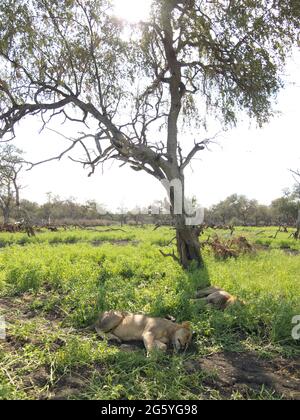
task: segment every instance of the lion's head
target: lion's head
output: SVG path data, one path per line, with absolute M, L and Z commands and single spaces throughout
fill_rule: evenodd
M 192 334 L 191 327 L 189 322 L 185 322 L 183 323 L 178 325 L 178 327 L 175 332 L 173 336 L 172 341 L 174 348 L 176 351 L 185 350 L 188 346 L 191 340 L 192 336 Z

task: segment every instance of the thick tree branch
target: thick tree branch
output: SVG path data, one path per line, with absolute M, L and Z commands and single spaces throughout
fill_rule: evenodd
M 221 133 L 218 133 L 213 136 L 213 137 L 205 139 L 199 142 L 194 141 L 194 146 L 180 166 L 180 169 L 182 173 L 187 166 L 188 166 L 191 161 L 199 151 L 202 151 L 206 149 L 209 144 L 213 142 L 213 140 Z

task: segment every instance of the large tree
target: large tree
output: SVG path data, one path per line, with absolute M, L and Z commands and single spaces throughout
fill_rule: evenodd
M 296 231 L 294 234 L 294 238 L 296 239 L 300 239 L 300 170 L 296 170 L 298 171 L 291 171 L 293 175 L 296 182 L 293 189 L 293 196 L 295 201 L 297 205 L 297 210 L 298 212 L 296 226 Z
M 153 0 L 152 14 L 148 21 L 124 29 L 124 24 L 113 17 L 110 2 L 105 0 L 2 0 L 0 7 L 0 104 L 1 136 L 7 138 L 14 133 L 15 124 L 29 115 L 41 115 L 46 126 L 54 118 L 64 117 L 75 124 L 81 122 L 86 126 L 79 137 L 72 139 L 68 151 L 77 146 L 82 147 L 87 157 L 82 162 L 91 166 L 91 173 L 100 164 L 109 159 L 116 159 L 138 171 L 144 171 L 166 184 L 180 179 L 182 203 L 185 195 L 184 171 L 196 154 L 205 148 L 207 140 L 199 138 L 199 124 L 206 122 L 206 113 L 219 117 L 224 126 L 236 124 L 239 111 L 244 110 L 260 124 L 267 122 L 272 114 L 271 101 L 281 86 L 280 74 L 287 54 L 296 40 L 296 33 L 299 26 L 299 0 L 184 0 Z M 187 215 L 175 208 L 176 196 L 171 188 L 171 210 L 176 228 L 178 253 L 181 264 L 186 267 L 192 259 L 202 263 L 197 227 L 186 224 Z M 192 149 L 186 150 L 185 139 L 188 128 L 193 132 L 196 139 Z
M 19 206 L 20 199 L 19 194 L 20 190 L 19 179 L 19 175 L 22 168 L 22 152 L 14 147 L 15 146 L 7 144 L 1 145 L 0 143 L 0 208 L 2 212 L 4 224 L 6 224 L 9 222 L 12 211 L 15 206 Z
M 289 193 L 271 202 L 271 210 L 273 215 L 273 219 L 276 223 L 281 224 L 287 224 L 291 225 L 295 224 L 298 216 L 298 207 L 296 202 L 295 202 L 293 194 Z

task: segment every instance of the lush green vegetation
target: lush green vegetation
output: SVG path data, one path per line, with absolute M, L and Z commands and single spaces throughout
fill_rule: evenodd
M 97 246 L 104 242 L 119 243 L 147 243 L 152 245 L 165 246 L 169 245 L 175 234 L 171 229 L 164 227 L 154 231 L 153 226 L 138 227 L 126 226 L 123 232 L 114 226 L 110 232 L 108 227 L 101 227 L 89 230 L 71 229 L 65 230 L 61 229 L 57 232 L 52 233 L 44 229 L 34 237 L 29 237 L 24 233 L 0 233 L 0 248 L 13 245 L 42 244 L 48 244 L 52 245 L 63 244 L 88 243 Z M 244 236 L 254 244 L 272 248 L 300 250 L 300 241 L 292 239 L 290 236 L 296 230 L 292 228 L 288 228 L 288 232 L 281 232 L 277 233 L 279 227 L 237 227 L 235 231 L 235 236 L 239 235 Z M 213 229 L 206 229 L 201 238 L 203 242 L 209 237 L 216 235 L 224 239 L 228 238 L 230 234 L 229 230 Z
M 8 323 L 8 341 L 0 343 L 0 398 L 46 398 L 64 392 L 68 398 L 148 398 L 152 399 L 175 398 L 222 398 L 222 392 L 207 385 L 214 380 L 215 372 L 190 368 L 190 362 L 218 352 L 253 352 L 257 357 L 270 360 L 280 355 L 287 359 L 300 355 L 299 344 L 291 338 L 292 317 L 300 313 L 299 255 L 280 250 L 285 243 L 292 249 L 300 249 L 296 241 L 288 238 L 288 233 L 280 233 L 270 244 L 270 249 L 260 249 L 253 253 L 224 261 L 215 259 L 208 247 L 204 249 L 206 267 L 202 270 L 192 269 L 186 273 L 170 258 L 164 258 L 159 252 L 160 247 L 169 243 L 173 236 L 172 230 L 164 228 L 158 230 L 126 227 L 126 232 L 110 232 L 102 233 L 82 231 L 42 233 L 25 241 L 25 235 L 0 234 L 0 242 L 5 245 L 0 252 L 0 304 Z M 157 316 L 173 315 L 178 321 L 191 320 L 195 334 L 192 347 L 183 355 L 154 355 L 147 359 L 143 347 L 130 352 L 100 340 L 89 327 L 100 311 L 113 308 L 124 309 L 135 312 L 141 311 Z M 223 312 L 205 308 L 192 299 L 195 290 L 210 283 L 218 285 L 245 300 L 246 306 L 237 306 Z M 263 229 L 255 228 L 235 232 L 247 236 L 251 242 L 268 241 L 277 229 L 269 228 L 258 236 Z M 237 391 L 231 393 L 230 398 L 251 398 L 280 397 L 265 389 L 252 394 L 250 389 L 244 393 Z M 205 232 L 204 238 L 213 232 Z M 218 232 L 225 237 L 227 232 Z

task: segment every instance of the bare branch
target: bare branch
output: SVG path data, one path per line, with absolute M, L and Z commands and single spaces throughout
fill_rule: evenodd
M 186 167 L 188 166 L 191 161 L 199 151 L 201 151 L 205 150 L 206 147 L 207 149 L 208 144 L 212 143 L 213 141 L 220 133 L 217 133 L 216 135 L 211 138 L 208 138 L 203 140 L 199 142 L 194 141 L 194 146 L 183 162 L 180 166 L 180 170 L 183 172 Z
M 160 251 L 161 255 L 163 255 L 165 257 L 172 257 L 174 260 L 175 261 L 178 263 L 180 263 L 180 262 L 179 258 L 175 255 L 175 253 L 173 249 L 172 253 L 167 254 L 165 253 L 161 250 Z
M 290 170 L 292 169 L 288 170 L 292 173 L 294 178 L 296 182 L 300 184 L 300 170 Z
M 13 131 L 15 125 L 27 115 L 34 115 L 43 111 L 49 111 L 59 109 L 64 107 L 73 101 L 73 97 L 67 97 L 59 101 L 51 103 L 47 103 L 29 104 L 30 103 L 19 105 L 15 104 L 7 111 L 0 115 L 0 120 L 4 121 L 4 127 L 0 131 L 0 138 L 6 134 Z

